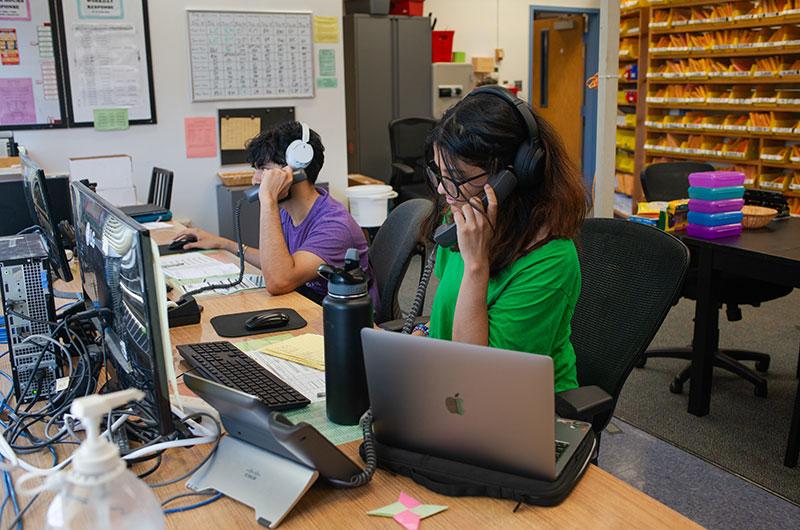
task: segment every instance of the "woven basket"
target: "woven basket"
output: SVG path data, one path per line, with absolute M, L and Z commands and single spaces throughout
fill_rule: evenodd
M 765 227 L 775 218 L 778 212 L 775 209 L 750 205 L 745 205 L 742 209 L 743 217 L 742 224 L 745 229 L 756 229 Z
M 234 187 L 251 185 L 254 172 L 253 170 L 244 170 L 242 171 L 218 172 L 217 174 L 225 187 Z

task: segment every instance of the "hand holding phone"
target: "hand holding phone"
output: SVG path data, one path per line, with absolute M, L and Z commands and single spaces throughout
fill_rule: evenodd
M 505 199 L 517 185 L 517 178 L 510 170 L 504 170 L 499 173 L 489 178 L 488 183 L 494 191 L 497 199 L 498 205 L 502 203 Z M 450 248 L 456 245 L 458 241 L 457 236 L 457 227 L 455 223 L 439 226 L 436 230 L 433 237 L 434 241 L 440 246 Z M 482 201 L 484 209 L 488 206 L 488 201 L 484 194 Z

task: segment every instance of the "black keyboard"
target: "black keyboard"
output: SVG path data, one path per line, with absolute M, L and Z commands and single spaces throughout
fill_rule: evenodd
M 569 446 L 570 445 L 569 443 L 556 440 L 555 442 L 556 460 L 557 462 Z
M 260 365 L 229 342 L 210 342 L 177 346 L 177 350 L 186 361 L 208 379 L 218 383 L 258 397 L 272 410 L 286 410 L 300 408 L 310 404 L 309 399 Z

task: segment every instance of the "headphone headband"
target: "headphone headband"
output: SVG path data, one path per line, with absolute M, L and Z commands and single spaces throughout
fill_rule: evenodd
M 303 144 L 304 143 L 308 143 L 308 142 L 310 138 L 310 130 L 306 122 L 302 122 L 300 123 L 302 130 L 301 136 Z
M 528 104 L 505 89 L 497 86 L 490 85 L 486 85 L 477 88 L 470 92 L 467 97 L 479 94 L 489 94 L 504 100 L 516 110 L 516 113 L 527 130 L 531 140 L 538 144 L 539 140 L 539 130 L 534 116 Z

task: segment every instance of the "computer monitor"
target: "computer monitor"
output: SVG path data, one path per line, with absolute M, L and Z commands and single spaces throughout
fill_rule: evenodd
M 48 247 L 50 266 L 56 276 L 66 282 L 72 281 L 73 277 L 66 256 L 60 231 L 55 221 L 48 194 L 47 182 L 43 170 L 24 154 L 20 154 L 23 173 L 23 183 L 27 203 L 32 218 L 41 228 Z
M 96 325 L 103 337 L 107 371 L 109 378 L 108 391 L 130 388 L 137 388 L 145 392 L 146 396 L 138 405 L 143 409 L 141 416 L 152 421 L 160 435 L 170 435 L 174 430 L 170 408 L 169 392 L 170 380 L 174 378 L 166 315 L 166 287 L 157 262 L 158 254 L 148 230 L 81 183 L 72 182 L 72 193 L 78 258 L 87 306 L 96 308 L 103 307 L 111 310 L 111 317 L 101 324 L 99 318 Z

